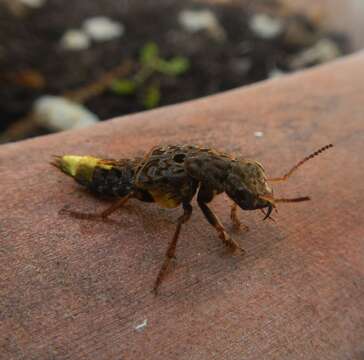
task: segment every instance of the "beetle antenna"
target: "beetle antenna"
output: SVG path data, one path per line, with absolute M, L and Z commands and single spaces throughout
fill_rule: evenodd
M 309 160 L 315 157 L 321 153 L 334 146 L 332 145 L 334 144 L 329 144 L 319 149 L 311 154 L 300 161 L 294 166 L 284 175 L 281 177 L 268 179 L 268 181 L 273 182 L 279 182 L 287 180 L 299 167 Z
M 278 203 L 287 203 L 300 202 L 312 200 L 308 196 L 293 198 L 274 198 L 273 196 L 267 195 L 259 195 L 260 198 L 269 202 L 275 207 L 275 204 Z
M 307 201 L 311 200 L 310 197 L 306 196 L 305 197 L 289 198 L 291 199 L 283 198 L 274 198 L 274 202 L 277 203 L 282 202 L 280 203 L 285 203 L 300 202 Z

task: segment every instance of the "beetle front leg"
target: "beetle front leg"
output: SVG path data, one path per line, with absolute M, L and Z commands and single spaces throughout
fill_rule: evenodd
M 213 193 L 207 189 L 201 187 L 198 196 L 197 201 L 205 217 L 208 221 L 216 230 L 220 238 L 227 247 L 234 251 L 238 250 L 242 253 L 246 252 L 236 241 L 231 238 L 218 218 L 213 212 L 206 204 L 211 201 L 213 197 Z
M 249 227 L 246 225 L 241 223 L 237 215 L 238 205 L 235 203 L 233 203 L 231 207 L 231 210 L 230 217 L 233 224 L 234 229 L 237 230 L 249 231 Z

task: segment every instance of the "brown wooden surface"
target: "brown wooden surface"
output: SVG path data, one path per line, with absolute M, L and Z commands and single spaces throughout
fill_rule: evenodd
M 0 359 L 229 359 L 364 359 L 364 172 L 363 168 L 364 134 L 364 55 L 360 54 L 333 64 L 295 75 L 196 101 L 119 119 L 84 130 L 64 133 L 0 147 L 1 216 L 0 221 Z M 165 210 L 152 205 L 133 201 L 123 210 L 117 212 L 108 223 L 78 220 L 57 214 L 65 204 L 76 210 L 95 211 L 108 205 L 106 201 L 93 198 L 48 163 L 52 154 L 74 153 L 118 157 L 139 155 L 157 143 L 203 143 L 262 161 L 270 175 L 279 176 L 298 160 L 320 146 L 333 142 L 336 147 L 308 163 L 287 183 L 275 187 L 275 194 L 283 196 L 310 195 L 313 201 L 307 203 L 280 205 L 276 224 L 263 220 L 260 212 L 239 212 L 240 219 L 250 226 L 250 233 L 233 235 L 248 250 L 245 257 L 227 255 L 213 229 L 206 222 L 196 206 L 191 220 L 182 230 L 176 269 L 164 282 L 160 296 L 154 297 L 150 291 L 181 210 Z M 228 198 L 221 196 L 211 204 L 231 232 Z M 264 131 L 263 138 L 254 137 L 254 131 Z M 147 323 L 144 328 L 136 329 L 145 319 Z

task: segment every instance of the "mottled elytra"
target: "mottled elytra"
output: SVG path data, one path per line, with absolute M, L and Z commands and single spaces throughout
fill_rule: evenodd
M 216 230 L 218 235 L 225 245 L 233 251 L 245 252 L 238 243 L 231 238 L 218 218 L 208 205 L 215 195 L 225 192 L 232 201 L 231 218 L 235 227 L 242 228 L 237 216 L 237 206 L 244 210 L 253 210 L 260 209 L 265 215 L 264 219 L 269 218 L 273 208 L 280 202 L 300 202 L 309 200 L 309 197 L 299 197 L 288 199 L 274 197 L 269 182 L 285 181 L 305 162 L 333 146 L 329 144 L 316 151 L 299 162 L 282 177 L 270 179 L 266 177 L 263 166 L 256 161 L 232 156 L 210 148 L 205 148 L 192 145 L 171 145 L 155 147 L 144 156 L 131 159 L 101 159 L 90 156 L 78 156 L 72 155 L 56 156 L 52 164 L 74 178 L 78 182 L 96 194 L 113 196 L 117 199 L 114 204 L 99 214 L 87 214 L 71 211 L 66 211 L 72 216 L 80 219 L 105 218 L 132 198 L 147 202 L 154 202 L 164 207 L 173 208 L 182 205 L 183 214 L 179 217 L 174 235 L 167 249 L 164 261 L 154 284 L 153 290 L 156 294 L 159 287 L 165 276 L 171 261 L 175 256 L 177 243 L 182 225 L 190 219 L 192 212 L 191 201 L 197 192 L 197 202 L 207 220 Z

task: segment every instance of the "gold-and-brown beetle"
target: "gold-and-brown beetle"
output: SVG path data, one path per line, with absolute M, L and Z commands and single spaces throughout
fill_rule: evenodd
M 216 230 L 222 242 L 232 250 L 244 252 L 237 242 L 231 238 L 218 218 L 208 205 L 215 195 L 225 192 L 232 201 L 231 218 L 236 228 L 241 226 L 236 214 L 237 206 L 244 210 L 267 209 L 264 219 L 269 218 L 273 208 L 280 202 L 300 202 L 309 200 L 309 197 L 300 197 L 288 199 L 274 197 L 269 182 L 284 181 L 305 162 L 333 146 L 329 144 L 316 151 L 302 160 L 283 176 L 279 178 L 267 178 L 263 167 L 259 162 L 235 157 L 210 148 L 199 147 L 192 145 L 171 145 L 155 147 L 143 157 L 131 159 L 101 159 L 90 156 L 78 156 L 72 155 L 56 156 L 52 164 L 74 178 L 78 182 L 96 194 L 112 196 L 118 199 L 114 204 L 99 214 L 87 214 L 70 211 L 66 211 L 71 215 L 77 218 L 87 219 L 94 218 L 105 218 L 132 198 L 147 202 L 154 202 L 166 208 L 174 208 L 182 205 L 184 213 L 178 219 L 176 230 L 167 250 L 164 261 L 154 284 L 153 291 L 157 293 L 159 286 L 166 274 L 171 259 L 175 257 L 176 248 L 181 226 L 189 220 L 192 213 L 191 201 L 197 192 L 197 202 L 207 220 Z

